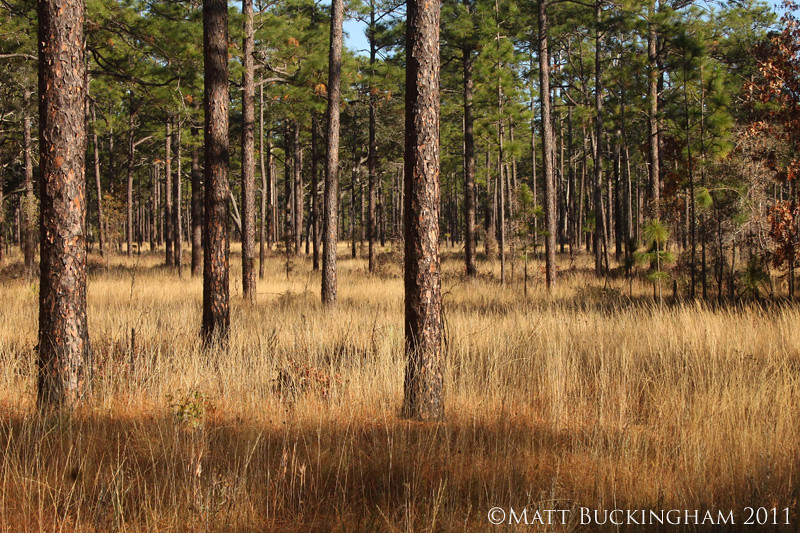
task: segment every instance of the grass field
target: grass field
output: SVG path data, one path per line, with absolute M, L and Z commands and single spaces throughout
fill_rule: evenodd
M 454 251 L 445 253 L 446 423 L 424 424 L 399 419 L 403 373 L 403 288 L 397 255 L 382 254 L 380 275 L 367 276 L 365 259 L 351 260 L 342 247 L 338 306 L 324 310 L 319 302 L 319 277 L 306 257 L 295 258 L 289 281 L 281 257 L 271 257 L 254 305 L 242 302 L 239 255 L 232 253 L 232 329 L 230 347 L 226 353 L 203 353 L 199 344 L 202 282 L 161 267 L 161 254 L 112 259 L 107 272 L 93 255 L 89 286 L 89 320 L 95 371 L 92 399 L 81 412 L 47 419 L 34 414 L 37 286 L 6 261 L 0 282 L 0 531 L 499 531 L 486 517 L 491 507 L 573 510 L 566 524 L 505 528 L 525 530 L 580 530 L 578 508 L 734 510 L 740 525 L 744 506 L 789 509 L 792 524 L 796 524 L 800 466 L 800 310 L 795 306 L 749 304 L 716 309 L 696 304 L 654 306 L 651 285 L 636 280 L 631 300 L 627 280 L 600 281 L 589 273 L 589 258 L 579 258 L 549 296 L 541 285 L 541 264 L 532 264 L 532 287 L 524 298 L 520 262 L 506 287 L 499 286 L 499 265 L 480 264 L 481 277 L 467 281 Z

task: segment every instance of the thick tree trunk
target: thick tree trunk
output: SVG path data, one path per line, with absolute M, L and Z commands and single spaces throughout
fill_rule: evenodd
M 203 180 L 202 171 L 200 165 L 200 150 L 199 135 L 200 129 L 198 125 L 192 122 L 191 127 L 192 140 L 191 157 L 191 180 L 192 184 L 191 207 L 191 229 L 192 251 L 192 262 L 191 267 L 192 273 L 192 277 L 198 277 L 202 275 L 203 267 L 203 251 L 202 247 L 203 221 Z
M 171 118 L 167 120 L 165 128 L 165 178 L 164 197 L 164 229 L 165 251 L 165 262 L 167 266 L 174 266 L 173 237 L 174 233 L 172 228 L 173 220 L 172 212 L 173 208 L 172 191 L 172 147 Z
M 36 202 L 34 197 L 31 126 L 31 118 L 29 114 L 29 104 L 31 95 L 29 90 L 24 89 L 23 98 L 24 113 L 23 124 L 24 179 L 23 184 L 24 190 L 22 216 L 22 247 L 25 270 L 29 276 L 33 276 L 35 257 L 35 224 Z
M 229 243 L 227 231 L 228 225 L 229 170 L 228 113 L 229 98 L 228 79 L 228 27 L 227 4 L 226 0 L 203 0 L 205 95 L 204 99 L 205 121 L 205 158 L 204 173 L 205 195 L 204 270 L 202 338 L 207 345 L 214 340 L 225 342 L 228 337 L 230 321 L 229 308 Z
M 473 107 L 473 70 L 474 60 L 472 47 L 464 47 L 462 51 L 463 59 L 464 123 L 464 175 L 465 197 L 465 259 L 467 276 L 473 277 L 477 275 L 476 256 L 475 220 L 476 216 L 474 126 Z
M 327 127 L 327 147 L 324 194 L 323 245 L 321 295 L 323 304 L 331 304 L 336 302 L 337 292 L 336 253 L 338 235 L 338 186 L 340 99 L 342 40 L 342 28 L 344 8 L 343 0 L 331 0 L 331 19 L 328 90 Z
M 254 265 L 255 259 L 255 148 L 254 131 L 255 127 L 254 30 L 253 0 L 242 0 L 242 9 L 244 24 L 243 49 L 242 127 L 241 139 L 242 147 L 242 168 L 241 172 L 242 206 L 241 220 L 242 228 L 242 272 L 243 296 L 245 300 L 254 301 L 256 294 L 256 277 Z
M 85 220 L 86 215 L 85 166 L 86 133 L 85 127 L 86 77 L 83 28 L 85 7 L 83 1 L 38 0 L 38 12 L 40 187 L 41 204 L 38 375 L 38 389 L 37 402 L 40 408 L 77 406 L 87 390 L 91 367 L 86 314 L 86 253 Z
M 179 278 L 182 274 L 182 238 L 181 193 L 182 174 L 181 147 L 181 136 L 182 128 L 180 119 L 177 120 L 176 127 L 176 132 L 174 136 L 175 146 L 176 170 L 176 174 L 173 181 L 172 194 L 173 200 L 172 219 L 174 258 L 175 266 L 177 266 Z
M 539 5 L 539 59 L 542 135 L 543 169 L 545 185 L 545 214 L 547 235 L 545 239 L 546 259 L 546 283 L 548 290 L 552 290 L 556 280 L 555 242 L 557 229 L 556 224 L 556 215 L 553 155 L 554 151 L 554 143 L 552 125 L 550 84 L 549 75 L 549 54 L 548 33 L 547 2 L 541 1 Z
M 428 420 L 438 420 L 444 418 L 444 360 L 442 351 L 441 280 L 438 241 L 440 195 L 439 178 L 439 37 L 440 3 L 409 0 L 407 7 L 407 44 L 408 58 L 406 70 L 405 133 L 405 348 L 407 359 L 403 413 L 407 417 Z

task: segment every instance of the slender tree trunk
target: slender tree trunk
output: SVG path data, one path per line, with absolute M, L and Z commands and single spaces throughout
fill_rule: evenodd
M 319 197 L 318 168 L 319 156 L 318 149 L 319 145 L 318 124 L 317 112 L 312 112 L 312 118 L 311 157 L 311 185 L 310 208 L 310 225 L 312 244 L 312 267 L 314 271 L 320 270 L 319 257 Z
M 293 145 L 293 212 L 294 218 L 293 222 L 294 234 L 294 253 L 299 254 L 301 249 L 303 228 L 304 210 L 304 186 L 302 176 L 302 148 L 300 136 L 300 127 L 298 122 L 294 122 L 292 131 Z
M 32 151 L 31 120 L 29 113 L 29 106 L 31 95 L 28 89 L 23 90 L 23 105 L 24 109 L 23 126 L 24 177 L 23 186 L 24 190 L 22 216 L 22 247 L 25 269 L 28 276 L 33 276 L 35 257 L 35 225 L 36 203 L 33 188 L 34 178 L 33 174 Z
M 264 127 L 264 107 L 263 84 L 259 84 L 259 155 L 261 186 L 261 212 L 259 258 L 259 278 L 263 280 L 265 275 L 267 248 L 267 232 L 269 216 L 267 210 L 270 203 L 268 202 L 270 191 L 269 182 L 266 169 L 264 149 L 265 150 L 264 136 L 265 132 Z
M 690 232 L 690 245 L 691 249 L 690 262 L 690 296 L 693 300 L 696 296 L 697 258 L 697 238 L 696 215 L 695 185 L 692 154 L 690 134 L 690 123 L 688 93 L 687 89 L 688 77 L 686 60 L 684 57 L 683 74 L 683 78 L 684 85 L 683 89 L 685 121 L 686 146 L 687 150 L 687 165 L 689 181 Z
M 552 124 L 550 86 L 549 75 L 549 56 L 548 33 L 547 2 L 541 1 L 539 5 L 539 57 L 541 112 L 543 140 L 542 144 L 544 177 L 545 183 L 545 212 L 547 235 L 545 240 L 546 254 L 546 284 L 549 291 L 554 287 L 556 279 L 555 241 L 557 229 L 556 224 L 556 216 L 553 156 L 554 152 L 554 144 Z
M 339 121 L 342 50 L 342 27 L 344 7 L 343 0 L 331 0 L 331 19 L 328 90 L 327 127 L 328 132 L 325 177 L 323 234 L 323 253 L 321 295 L 323 304 L 332 304 L 336 302 L 337 292 L 336 251 L 338 236 L 338 175 L 339 153 Z
M 650 12 L 650 28 L 648 34 L 648 57 L 649 63 L 648 92 L 649 114 L 648 118 L 649 134 L 649 171 L 650 205 L 649 212 L 653 219 L 660 219 L 660 169 L 659 146 L 658 107 L 658 81 L 659 77 L 658 56 L 658 36 L 655 26 L 654 18 L 656 14 L 655 0 L 651 0 L 653 5 Z
M 181 137 L 182 128 L 180 118 L 176 123 L 176 132 L 174 136 L 176 165 L 176 174 L 173 181 L 172 193 L 173 201 L 172 217 L 173 237 L 174 258 L 175 266 L 177 266 L 179 278 L 182 274 L 182 238 L 181 193 L 182 176 Z
M 377 146 L 376 141 L 376 89 L 371 86 L 369 93 L 369 121 L 368 144 L 368 216 L 367 227 L 368 249 L 368 271 L 374 274 L 376 266 L 376 199 L 377 190 L 376 157 Z M 370 0 L 370 31 L 368 32 L 370 52 L 369 60 L 371 80 L 375 75 L 376 46 L 374 33 L 375 27 L 375 0 Z
M 77 406 L 87 390 L 91 366 L 86 310 L 85 165 L 86 133 L 85 129 L 86 69 L 83 34 L 85 5 L 83 1 L 38 0 L 38 11 L 40 194 L 41 203 L 38 374 L 37 404 L 40 408 Z
M 175 262 L 174 260 L 173 239 L 174 233 L 172 228 L 173 222 L 172 169 L 172 135 L 171 128 L 173 119 L 169 118 L 166 123 L 165 140 L 165 167 L 164 210 L 164 229 L 165 251 L 165 262 L 167 266 L 174 266 Z
M 150 208 L 148 224 L 148 233 L 151 254 L 156 250 L 157 228 L 157 211 L 156 202 L 157 190 L 159 181 L 158 168 L 157 164 L 151 162 L 150 169 L 151 184 L 150 201 Z
M 98 237 L 99 249 L 101 256 L 105 257 L 106 250 L 103 203 L 102 197 L 101 176 L 99 143 L 96 128 L 97 121 L 96 116 L 96 111 L 94 106 L 92 106 L 92 140 L 94 160 L 94 166 L 96 193 L 97 197 L 98 217 Z
M 444 418 L 444 360 L 442 352 L 441 291 L 439 252 L 439 208 L 440 200 L 439 177 L 439 39 L 440 4 L 437 0 L 430 2 L 409 0 L 407 4 L 406 48 L 408 55 L 406 71 L 405 171 L 405 349 L 408 362 L 405 375 L 404 416 L 426 420 L 438 420 Z
M 243 25 L 243 47 L 242 120 L 241 140 L 242 146 L 242 168 L 241 173 L 242 211 L 241 215 L 242 233 L 242 272 L 243 296 L 245 300 L 254 301 L 256 296 L 255 249 L 255 143 L 254 139 L 255 113 L 254 23 L 253 0 L 242 0 Z
M 227 341 L 230 323 L 229 306 L 229 243 L 227 231 L 228 223 L 229 172 L 228 119 L 229 92 L 228 85 L 228 23 L 227 0 L 203 0 L 205 96 L 204 100 L 205 116 L 205 162 L 204 169 L 205 203 L 204 263 L 202 338 L 207 345 L 214 340 Z
M 198 277 L 202 275 L 203 267 L 203 250 L 202 246 L 203 224 L 203 174 L 200 165 L 200 148 L 199 135 L 200 129 L 198 125 L 193 121 L 191 125 L 191 133 L 193 138 L 191 152 L 191 180 L 192 184 L 191 207 L 192 262 L 191 266 L 192 272 L 192 277 Z
M 135 152 L 134 133 L 134 123 L 135 113 L 133 107 L 133 98 L 131 95 L 130 102 L 128 132 L 128 155 L 127 178 L 126 211 L 126 230 L 127 252 L 128 259 L 132 257 L 133 234 L 133 186 L 134 176 L 133 172 Z
M 476 216 L 475 171 L 473 99 L 473 67 L 474 63 L 473 48 L 468 46 L 462 49 L 463 61 L 464 121 L 464 175 L 465 197 L 465 256 L 467 276 L 473 277 L 477 275 L 476 256 L 475 220 Z
M 6 234 L 7 230 L 6 221 L 6 210 L 3 206 L 5 201 L 4 194 L 4 178 L 3 174 L 4 168 L 0 165 L 0 264 L 2 264 L 3 260 L 7 254 L 7 243 Z
M 601 32 L 600 28 L 602 13 L 602 2 L 598 0 L 595 3 L 595 48 L 596 52 L 595 63 L 595 130 L 594 187 L 595 219 L 595 268 L 598 275 L 606 273 L 608 266 L 608 252 L 605 234 L 605 215 L 603 207 L 602 189 L 603 179 L 603 143 L 604 137 L 602 83 L 602 51 Z

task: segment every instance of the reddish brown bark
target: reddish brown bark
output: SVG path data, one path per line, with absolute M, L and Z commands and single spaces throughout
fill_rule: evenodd
M 323 250 L 321 294 L 323 304 L 335 304 L 337 295 L 336 252 L 338 237 L 338 176 L 339 154 L 340 100 L 342 41 L 342 28 L 344 8 L 343 0 L 331 0 L 331 23 L 329 61 L 327 127 L 328 134 L 324 193 Z
M 241 139 L 242 145 L 242 172 L 241 176 L 242 202 L 241 222 L 242 226 L 242 272 L 243 294 L 245 300 L 255 301 L 256 291 L 256 278 L 254 266 L 255 260 L 255 142 L 254 138 L 255 118 L 255 105 L 254 58 L 253 54 L 254 42 L 254 26 L 253 0 L 243 0 L 242 9 L 244 21 L 243 54 L 243 72 L 242 105 L 243 113 Z
M 228 220 L 229 170 L 228 115 L 229 96 L 228 81 L 228 29 L 227 2 L 223 0 L 203 0 L 205 99 L 205 162 L 204 169 L 205 205 L 203 311 L 202 336 L 206 345 L 217 340 L 227 341 L 230 323 L 229 306 L 229 242 L 227 232 Z
M 38 7 L 40 190 L 41 205 L 38 376 L 37 402 L 40 407 L 75 407 L 86 393 L 90 365 L 86 311 L 85 166 L 86 133 L 85 129 L 86 71 L 84 55 L 84 1 L 39 0 Z
M 475 164 L 474 141 L 473 94 L 473 48 L 468 46 L 462 49 L 463 59 L 464 123 L 464 173 L 465 195 L 465 252 L 466 272 L 468 276 L 475 276 L 477 272 L 475 255 L 476 251 L 475 226 L 476 209 L 475 200 Z
M 549 291 L 555 285 L 556 275 L 556 265 L 555 258 L 557 223 L 556 218 L 554 171 L 554 164 L 553 155 L 555 146 L 552 125 L 551 100 L 549 74 L 549 54 L 547 8 L 547 2 L 543 1 L 539 3 L 539 53 L 540 87 L 542 135 L 543 168 L 545 187 L 545 217 L 547 234 L 545 238 L 546 260 L 546 284 Z
M 403 413 L 407 417 L 428 420 L 442 419 L 444 415 L 443 391 L 444 379 L 444 363 L 442 351 L 441 292 L 439 249 L 439 209 L 440 199 L 439 176 L 439 38 L 440 2 L 409 0 L 407 7 L 407 50 L 405 118 L 405 180 L 405 348 L 407 359 Z

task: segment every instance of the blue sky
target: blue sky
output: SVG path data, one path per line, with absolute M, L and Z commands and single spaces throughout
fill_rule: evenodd
M 366 54 L 368 50 L 368 43 L 364 32 L 366 25 L 356 20 L 347 20 L 344 22 L 345 40 L 346 46 L 351 49 L 362 54 Z M 779 7 L 783 0 L 767 0 L 767 3 L 775 8 L 780 13 L 781 11 Z

